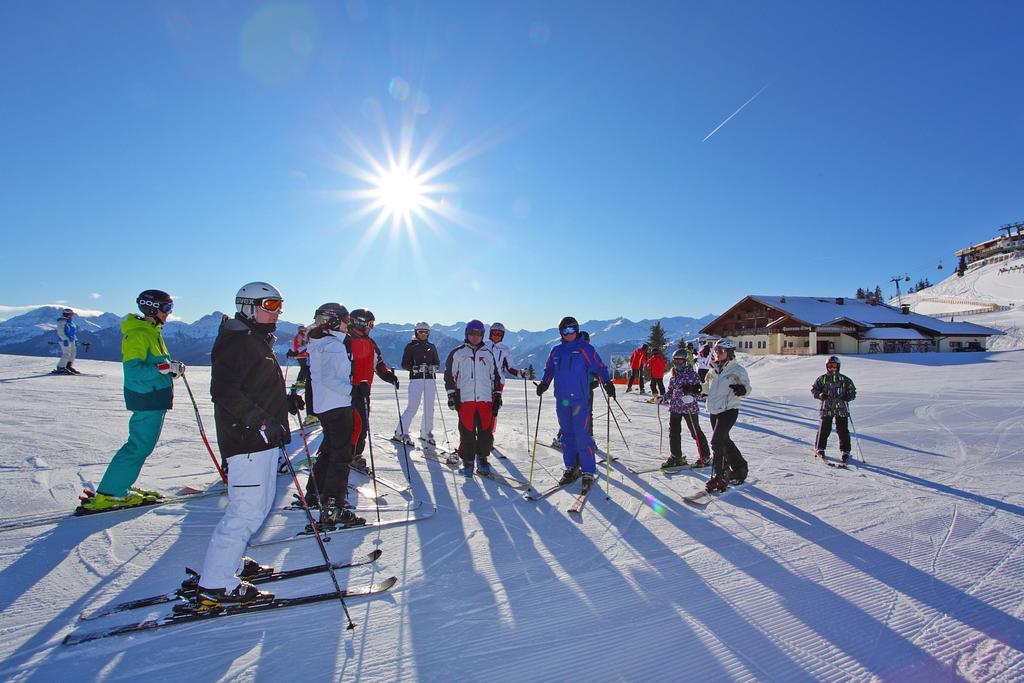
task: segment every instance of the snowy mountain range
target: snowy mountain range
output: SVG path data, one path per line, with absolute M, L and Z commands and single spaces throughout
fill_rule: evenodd
M 680 316 L 634 321 L 621 317 L 610 320 L 590 320 L 581 326 L 591 334 L 591 341 L 609 364 L 612 357 L 627 354 L 648 338 L 651 326 L 660 321 L 670 342 L 695 337 L 700 329 L 716 316 L 710 314 L 700 318 Z M 36 356 L 57 355 L 55 330 L 61 307 L 43 306 L 0 323 L 0 353 Z M 191 323 L 173 321 L 164 326 L 164 338 L 174 357 L 192 365 L 208 365 L 210 353 L 223 313 L 215 311 Z M 120 316 L 112 312 L 89 316 L 76 316 L 80 341 L 89 344 L 88 351 L 80 344 L 79 357 L 100 360 L 120 360 Z M 525 366 L 532 364 L 539 373 L 550 348 L 559 338 L 556 327 L 540 331 L 508 330 L 504 341 L 511 347 L 513 364 Z M 389 365 L 399 365 L 405 344 L 412 338 L 413 323 L 378 323 L 372 334 Z M 464 338 L 465 321 L 447 325 L 433 325 L 430 339 L 437 347 L 442 358 Z M 283 362 L 298 325 L 294 322 L 281 321 L 278 326 L 276 350 Z

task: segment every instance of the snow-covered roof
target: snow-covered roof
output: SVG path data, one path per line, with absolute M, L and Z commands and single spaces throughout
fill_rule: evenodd
M 912 325 L 944 335 L 997 335 L 1002 333 L 997 330 L 966 322 L 949 322 L 915 313 L 904 314 L 897 308 L 881 303 L 873 305 L 855 298 L 844 298 L 842 304 L 837 303 L 835 297 L 815 297 L 750 295 L 750 299 L 784 312 L 793 318 L 814 326 L 822 326 L 844 320 L 854 322 L 865 328 L 890 325 L 905 326 Z
M 913 328 L 889 327 L 882 327 L 880 328 L 872 328 L 861 335 L 861 339 L 896 340 L 928 340 L 930 337 Z

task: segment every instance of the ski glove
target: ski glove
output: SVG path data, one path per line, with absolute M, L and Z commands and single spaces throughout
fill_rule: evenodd
M 170 374 L 174 378 L 178 378 L 185 374 L 185 366 L 181 361 L 172 360 L 171 361 L 159 363 L 157 366 L 158 371 L 163 374 Z
M 280 445 L 289 441 L 290 435 L 287 429 L 283 426 L 275 422 L 271 422 L 262 424 L 259 430 L 262 438 L 269 445 Z
M 745 386 L 741 384 L 731 384 L 730 387 L 732 389 L 736 396 L 740 397 L 744 396 L 747 392 Z
M 545 393 L 549 386 L 549 381 L 542 381 L 536 385 L 536 395 L 541 396 Z
M 298 416 L 305 407 L 305 402 L 301 396 L 294 392 L 289 394 L 288 399 L 288 412 L 294 415 Z
M 399 383 L 398 379 L 395 374 L 391 371 L 387 371 L 382 373 L 381 377 L 384 381 L 394 385 L 397 389 Z
M 286 357 L 293 358 L 297 356 L 297 353 L 293 350 L 288 350 L 286 353 Z
M 607 394 L 610 398 L 614 399 L 616 395 L 616 389 L 614 383 L 610 381 L 604 383 L 604 388 Z
M 497 415 L 502 405 L 502 393 L 495 392 L 492 396 L 492 414 Z
M 448 407 L 453 410 L 458 411 L 461 406 L 461 402 L 456 391 L 449 391 L 448 394 Z

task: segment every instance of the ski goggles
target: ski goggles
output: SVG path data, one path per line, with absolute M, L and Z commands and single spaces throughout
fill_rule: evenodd
M 683 365 L 687 364 L 687 360 L 682 358 L 676 358 L 671 361 L 675 365 Z
M 576 327 L 572 326 L 568 326 L 560 330 L 560 334 L 563 335 L 576 334 L 578 331 Z
M 421 330 L 415 330 L 416 335 L 421 334 L 429 336 L 429 330 L 423 329 L 419 329 Z
M 283 299 L 261 299 L 257 305 L 260 308 L 267 312 L 274 313 L 280 313 L 283 309 Z
M 137 304 L 141 307 L 152 308 L 160 311 L 166 313 L 172 312 L 174 306 L 173 301 L 163 302 L 159 302 L 147 300 L 139 300 Z
M 466 337 L 474 336 L 478 336 L 482 337 L 484 332 L 482 329 L 471 329 L 466 331 Z
M 505 334 L 504 331 L 498 330 L 494 330 L 490 331 L 489 336 L 493 338 L 493 337 L 498 336 L 499 338 L 503 338 Z

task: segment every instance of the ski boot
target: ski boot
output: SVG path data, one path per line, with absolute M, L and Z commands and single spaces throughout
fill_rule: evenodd
M 477 472 L 482 475 L 489 475 L 493 473 L 492 468 L 486 460 L 481 459 L 477 465 Z
M 474 465 L 472 461 L 467 462 L 463 460 L 463 465 L 459 471 L 463 476 L 468 477 L 472 477 L 474 473 Z
M 414 445 L 412 438 L 408 435 L 402 434 L 396 432 L 392 438 L 393 441 L 404 444 L 410 446 Z
M 668 460 L 661 465 L 661 469 L 669 469 L 674 468 L 683 467 L 688 465 L 687 461 L 685 457 L 677 456 L 670 456 Z
M 302 425 L 305 426 L 313 426 L 319 424 L 319 418 L 315 415 L 310 414 L 303 420 Z
M 563 448 L 563 443 L 560 438 L 556 436 L 551 443 L 550 446 L 555 449 L 562 450 Z
M 846 466 L 849 460 L 850 454 L 849 452 L 848 452 L 842 452 L 841 455 L 840 460 L 842 465 Z
M 351 468 L 361 472 L 365 474 L 369 472 L 368 464 L 364 456 L 358 455 L 353 458 L 351 465 Z
M 706 458 L 699 457 L 691 466 L 692 469 L 697 469 L 709 467 L 711 464 L 710 460 Z
M 734 470 L 731 468 L 727 468 L 723 476 L 728 483 L 733 484 L 742 484 L 745 480 L 747 476 L 747 469 L 745 468 L 741 470 Z
M 433 446 L 436 446 L 435 438 L 431 431 L 425 434 L 421 434 L 420 439 Z
M 101 512 L 116 509 L 145 505 L 154 503 L 156 499 L 143 496 L 130 491 L 127 495 L 122 497 L 112 496 L 106 494 L 89 492 L 80 497 L 81 502 L 75 513 L 79 515 Z
M 145 489 L 137 486 L 129 486 L 129 493 L 137 494 L 145 498 L 160 499 L 164 498 L 164 495 L 158 491 Z
M 446 456 L 445 461 L 446 464 L 453 466 L 461 464 L 462 460 L 458 453 L 451 453 Z
M 571 467 L 565 469 L 558 483 L 559 486 L 565 486 L 571 483 L 580 477 L 580 471 L 578 467 Z
M 825 451 L 821 449 L 816 449 L 815 452 L 815 457 L 820 460 L 824 461 L 825 459 Z
M 581 476 L 581 484 L 582 490 L 586 491 L 593 485 L 596 480 L 598 476 L 596 472 L 583 472 Z
M 727 490 L 728 486 L 728 480 L 721 474 L 715 474 L 706 484 L 705 489 L 708 493 L 723 492 Z
M 82 374 L 81 372 L 74 368 L 69 364 L 65 369 L 69 374 L 78 375 Z
M 59 375 L 68 375 L 73 374 L 63 367 L 59 367 L 61 368 L 56 368 L 52 370 L 50 374 Z
M 246 605 L 252 605 L 268 603 L 274 600 L 274 594 L 261 591 L 252 584 L 242 580 L 234 589 L 229 590 L 222 588 L 210 589 L 199 586 L 194 601 L 191 605 L 195 611 L 207 611 L 227 606 Z M 175 606 L 175 612 L 187 611 L 189 610 L 179 610 L 179 606 Z

